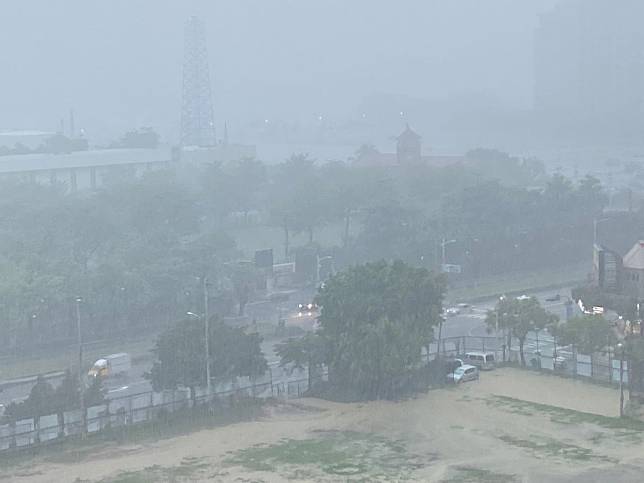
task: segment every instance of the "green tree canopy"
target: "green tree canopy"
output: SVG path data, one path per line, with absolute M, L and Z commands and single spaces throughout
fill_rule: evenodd
M 607 347 L 613 346 L 617 341 L 615 332 L 608 321 L 602 315 L 584 315 L 586 316 L 576 317 L 566 322 L 558 324 L 553 328 L 553 335 L 556 336 L 558 344 L 567 345 L 574 345 L 579 352 L 586 354 L 592 354 L 603 350 Z
M 507 331 L 508 335 L 517 339 L 519 343 L 521 364 L 525 365 L 524 345 L 528 334 L 552 326 L 558 318 L 554 315 L 547 312 L 535 297 L 525 298 L 512 298 L 504 297 L 498 301 L 495 309 L 488 312 L 486 319 L 486 324 L 490 330 L 494 330 L 498 326 L 499 330 Z
M 190 318 L 178 323 L 161 334 L 153 351 L 157 359 L 153 364 L 151 371 L 145 376 L 152 381 L 154 390 L 175 389 L 180 386 L 189 388 L 194 401 L 196 387 L 206 385 L 205 327 L 203 318 Z M 210 350 L 211 378 L 222 380 L 243 376 L 252 377 L 263 374 L 268 367 L 260 346 L 262 339 L 258 334 L 246 334 L 243 328 L 230 328 L 214 317 L 210 322 L 209 346 Z
M 425 269 L 416 269 L 399 261 L 390 263 L 384 261 L 355 266 L 333 276 L 319 292 L 316 301 L 322 308 L 319 320 L 320 328 L 318 333 L 322 340 L 323 350 L 329 370 L 329 381 L 346 390 L 356 391 L 365 398 L 381 397 L 387 393 L 387 385 L 391 380 L 404 374 L 420 362 L 422 348 L 428 345 L 433 337 L 433 328 L 439 323 L 445 286 L 443 278 L 434 276 Z

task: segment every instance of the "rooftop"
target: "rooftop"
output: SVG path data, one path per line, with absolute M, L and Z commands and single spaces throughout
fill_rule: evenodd
M 94 167 L 163 162 L 171 161 L 172 157 L 170 148 L 156 148 L 154 149 L 110 149 L 81 151 L 65 154 L 50 154 L 44 153 L 0 156 L 0 173 L 14 173 L 72 168 Z
M 644 241 L 640 240 L 634 245 L 628 253 L 624 256 L 623 261 L 623 266 L 626 268 L 640 270 L 644 270 Z

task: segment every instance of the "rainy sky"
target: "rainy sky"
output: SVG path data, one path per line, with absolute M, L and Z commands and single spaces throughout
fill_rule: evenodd
M 179 120 L 184 19 L 195 13 L 206 23 L 216 120 L 248 123 L 255 119 L 306 119 L 311 116 L 348 117 L 366 96 L 386 94 L 459 103 L 473 102 L 492 103 L 513 108 L 531 107 L 533 95 L 533 38 L 539 15 L 552 7 L 557 0 L 449 0 L 316 0 L 230 0 L 202 1 L 136 0 L 88 1 L 2 0 L 2 27 L 0 31 L 0 58 L 4 67 L 0 85 L 0 129 L 54 129 L 72 106 L 79 121 L 89 132 L 118 133 L 135 126 L 154 125 L 162 134 L 175 133 Z

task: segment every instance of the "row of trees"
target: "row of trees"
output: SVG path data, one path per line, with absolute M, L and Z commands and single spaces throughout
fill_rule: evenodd
M 64 186 L 4 181 L 0 187 L 0 266 L 4 274 L 0 286 L 0 351 L 71 340 L 75 332 L 74 300 L 81 295 L 84 332 L 87 337 L 111 337 L 140 327 L 161 328 L 180 318 L 188 310 L 199 310 L 203 299 L 199 281 L 205 277 L 212 281 L 211 300 L 213 312 L 222 315 L 239 313 L 250 296 L 249 276 L 241 265 L 228 263 L 243 255 L 236 247 L 230 214 L 258 212 L 264 223 L 280 228 L 284 234 L 284 255 L 290 255 L 292 233 L 307 233 L 308 243 L 315 243 L 318 230 L 328 223 L 342 227 L 342 238 L 335 250 L 336 267 L 382 259 L 400 259 L 411 265 L 434 269 L 440 263 L 439 244 L 442 238 L 454 238 L 458 242 L 447 248 L 449 262 L 462 264 L 469 275 L 477 276 L 499 271 L 567 262 L 585 257 L 585 248 L 592 235 L 592 217 L 603 205 L 605 198 L 597 181 L 589 177 L 576 186 L 561 177 L 547 178 L 540 163 L 517 160 L 496 152 L 480 151 L 470 154 L 468 163 L 444 168 L 421 166 L 390 168 L 361 168 L 339 163 L 317 164 L 306 155 L 296 155 L 280 165 L 268 166 L 253 160 L 203 166 L 179 165 L 164 171 L 151 171 L 139 179 L 127 169 L 113 171 L 106 175 L 101 189 L 91 193 L 66 193 Z M 529 190 L 527 180 L 544 188 Z M 268 244 L 258 240 L 259 249 Z M 499 176 L 505 184 L 490 178 Z
M 18 420 L 54 414 L 60 414 L 66 411 L 80 409 L 80 392 L 78 376 L 67 371 L 61 383 L 55 388 L 40 375 L 26 400 L 19 402 L 13 402 L 7 406 L 3 415 L 5 419 Z M 84 390 L 84 399 L 86 407 L 103 404 L 105 400 L 105 391 L 99 378 L 95 378 Z
M 35 148 L 31 148 L 21 143 L 16 143 L 13 147 L 9 147 L 2 145 L 0 147 L 0 156 L 34 154 L 65 154 L 80 151 L 85 151 L 89 149 L 88 141 L 84 138 L 71 138 L 59 133 L 55 134 L 48 138 L 41 144 Z
M 495 151 L 477 150 L 468 154 L 465 163 L 441 168 L 425 166 L 394 167 L 356 167 L 334 162 L 318 165 L 306 155 L 294 155 L 283 164 L 269 167 L 255 161 L 212 166 L 207 171 L 203 181 L 213 187 L 211 205 L 221 221 L 228 213 L 258 211 L 268 223 L 281 228 L 284 233 L 284 253 L 288 255 L 292 233 L 307 233 L 309 243 L 315 242 L 315 233 L 327 224 L 342 225 L 342 247 L 337 256 L 348 264 L 380 259 L 402 259 L 412 264 L 434 268 L 439 262 L 439 245 L 442 238 L 454 238 L 457 243 L 447 251 L 452 262 L 464 265 L 467 276 L 476 277 L 491 273 L 578 261 L 589 255 L 586 249 L 592 238 L 592 220 L 600 214 L 608 200 L 598 180 L 588 176 L 576 184 L 559 175 L 547 177 L 541 163 L 531 160 L 519 160 Z
M 591 354 L 602 351 L 615 345 L 617 341 L 615 332 L 605 318 L 599 315 L 586 315 L 563 322 L 559 321 L 557 316 L 546 311 L 536 298 L 509 298 L 505 297 L 499 300 L 495 309 L 488 312 L 486 319 L 487 328 L 490 332 L 498 330 L 507 338 L 506 346 L 510 348 L 512 339 L 516 339 L 519 344 L 520 358 L 521 364 L 525 365 L 524 345 L 528 335 L 546 329 L 554 337 L 557 344 L 564 346 L 572 346 L 574 350 L 587 354 Z

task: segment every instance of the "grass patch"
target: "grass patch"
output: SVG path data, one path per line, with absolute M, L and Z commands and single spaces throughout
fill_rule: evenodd
M 499 409 L 518 414 L 530 416 L 537 413 L 549 416 L 552 422 L 563 424 L 592 424 L 605 429 L 616 431 L 618 435 L 630 435 L 641 434 L 644 430 L 644 421 L 628 418 L 611 417 L 578 411 L 565 408 L 532 402 L 504 396 L 495 395 L 485 399 L 486 403 Z
M 313 438 L 301 440 L 286 439 L 268 446 L 261 445 L 238 451 L 224 462 L 227 466 L 239 466 L 252 471 L 278 472 L 294 479 L 306 477 L 315 479 L 315 476 L 336 478 L 345 481 L 403 480 L 409 479 L 414 471 L 425 466 L 435 459 L 434 455 L 426 456 L 422 458 L 409 452 L 403 442 L 389 439 L 372 434 L 346 431 L 321 431 Z
M 203 461 L 203 458 L 188 457 L 183 459 L 179 465 L 171 467 L 164 467 L 157 465 L 144 468 L 143 470 L 122 472 L 113 477 L 102 479 L 97 483 L 154 483 L 162 481 L 165 482 L 177 482 L 203 474 L 210 468 L 210 464 Z
M 565 460 L 578 461 L 591 461 L 617 463 L 619 460 L 602 455 L 596 454 L 590 449 L 567 443 L 551 438 L 541 437 L 534 437 L 534 440 L 527 440 L 507 435 L 502 435 L 498 438 L 508 444 L 527 450 L 538 457 L 561 458 Z
M 450 476 L 446 479 L 441 480 L 441 483 L 514 483 L 518 481 L 515 475 L 504 474 L 482 469 L 465 466 L 457 466 L 450 469 Z

